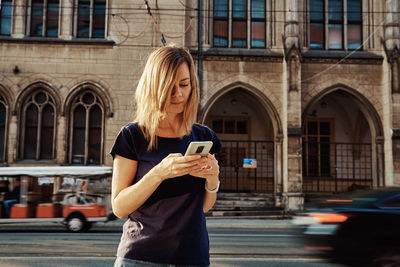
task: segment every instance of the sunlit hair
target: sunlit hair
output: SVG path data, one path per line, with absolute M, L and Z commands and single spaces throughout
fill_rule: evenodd
M 199 97 L 198 81 L 194 67 L 193 59 L 188 51 L 183 48 L 172 45 L 160 48 L 151 53 L 148 59 L 136 90 L 136 112 L 135 121 L 138 122 L 145 137 L 149 142 L 148 150 L 157 146 L 156 130 L 160 121 L 166 118 L 166 111 L 170 101 L 172 93 L 174 88 L 177 70 L 181 64 L 186 62 L 189 68 L 191 91 L 183 112 L 180 114 L 181 126 L 186 135 L 190 133 L 192 126 L 195 121 L 198 107 Z

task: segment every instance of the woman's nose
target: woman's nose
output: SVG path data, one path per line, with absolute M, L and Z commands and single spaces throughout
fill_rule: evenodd
M 172 96 L 176 96 L 177 97 L 182 96 L 182 90 L 179 86 L 175 86 L 173 91 Z

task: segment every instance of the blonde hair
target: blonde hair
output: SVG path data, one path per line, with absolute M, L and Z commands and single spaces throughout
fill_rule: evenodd
M 181 115 L 181 125 L 186 135 L 190 133 L 192 126 L 195 121 L 198 107 L 199 97 L 198 81 L 194 67 L 193 59 L 190 54 L 185 48 L 171 46 L 162 47 L 151 53 L 148 59 L 143 72 L 136 89 L 136 113 L 135 120 L 139 125 L 145 137 L 149 143 L 148 150 L 157 146 L 156 130 L 158 125 L 161 120 L 166 118 L 166 109 L 170 102 L 171 96 L 174 88 L 177 70 L 182 63 L 187 63 L 189 68 L 190 76 L 191 93 L 185 106 L 184 110 Z

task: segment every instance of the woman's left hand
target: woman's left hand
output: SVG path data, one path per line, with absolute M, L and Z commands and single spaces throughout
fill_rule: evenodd
M 219 176 L 219 165 L 214 155 L 210 154 L 207 154 L 207 156 L 200 159 L 198 163 L 199 167 L 201 167 L 198 171 L 194 171 L 188 174 L 190 174 L 190 175 L 206 179 L 206 186 L 211 190 L 217 187 L 218 186 Z

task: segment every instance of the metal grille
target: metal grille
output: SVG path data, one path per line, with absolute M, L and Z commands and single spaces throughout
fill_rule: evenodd
M 223 150 L 216 155 L 219 162 L 220 168 L 221 191 L 230 192 L 274 192 L 274 141 L 230 141 L 226 140 L 222 142 Z M 251 158 L 257 160 L 257 168 L 243 168 L 243 158 Z
M 317 142 L 303 142 L 303 192 L 344 192 L 359 188 L 371 188 L 373 179 L 372 176 L 372 149 L 371 144 L 361 143 L 339 143 Z

